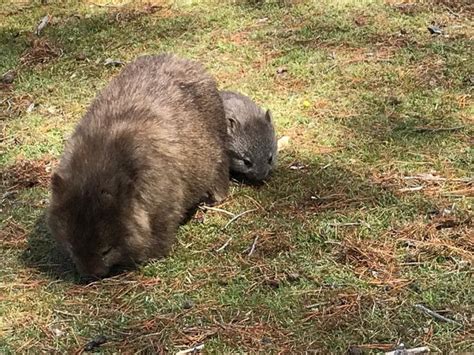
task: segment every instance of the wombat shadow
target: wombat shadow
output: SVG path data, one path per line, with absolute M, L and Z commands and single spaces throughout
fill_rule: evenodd
M 51 279 L 79 283 L 80 279 L 71 260 L 61 251 L 48 230 L 46 222 L 46 213 L 44 210 L 36 221 L 31 233 L 27 237 L 27 247 L 21 255 L 19 260 L 27 267 L 36 269 Z

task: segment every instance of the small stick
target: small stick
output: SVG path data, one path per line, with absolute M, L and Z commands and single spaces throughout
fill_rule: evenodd
M 438 320 L 446 322 L 455 324 L 461 326 L 462 326 L 462 324 L 458 322 L 451 319 L 445 317 L 436 312 L 431 310 L 424 306 L 420 304 L 415 304 L 415 308 L 419 309 L 420 310 L 426 314 Z
M 77 315 L 72 313 L 69 313 L 69 312 L 56 309 L 53 310 L 53 311 L 60 314 L 67 315 L 65 316 L 77 317 Z
M 223 230 L 224 230 L 232 223 L 239 218 L 246 214 L 257 210 L 258 209 L 253 209 L 245 211 L 239 214 L 235 215 L 227 211 L 220 209 L 206 206 L 202 206 L 204 210 L 205 209 L 213 210 L 227 214 L 232 216 L 232 217 L 226 224 L 222 229 Z M 225 249 L 233 239 L 231 236 L 222 246 L 217 249 L 216 248 L 216 252 L 219 252 Z
M 233 213 L 219 208 L 207 206 L 203 205 L 204 206 L 199 206 L 199 209 L 204 210 L 209 210 L 217 212 L 219 212 L 223 213 L 232 217 L 235 217 L 235 214 Z
M 248 256 L 251 256 L 255 250 L 257 241 L 258 241 L 259 236 L 257 235 L 255 238 L 250 250 L 248 254 Z
M 223 231 L 224 230 L 232 223 L 239 218 L 248 213 L 256 211 L 258 209 L 250 209 L 252 210 L 248 210 L 236 215 L 231 219 L 227 222 L 227 224 L 223 227 Z
M 455 12 L 447 6 L 445 6 L 446 10 L 451 14 L 456 17 L 459 18 L 460 16 L 459 14 Z
M 423 175 L 409 176 L 404 176 L 403 179 L 408 180 L 414 180 L 435 181 L 445 181 L 464 182 L 469 183 L 473 181 L 473 179 L 468 177 L 464 178 L 456 178 L 450 179 L 429 174 L 421 174 Z
M 38 36 L 40 36 L 41 31 L 44 29 L 49 22 L 51 18 L 50 15 L 47 15 L 42 18 L 37 26 L 37 27 L 34 33 Z
M 430 352 L 430 349 L 427 347 L 420 347 L 416 348 L 406 349 L 400 350 L 396 350 L 384 353 L 386 354 L 384 355 L 397 355 L 401 354 L 406 355 L 418 354 Z
M 106 4 L 90 3 L 93 5 L 98 7 L 111 8 L 121 8 L 126 6 L 130 4 L 132 2 L 130 2 L 119 5 L 110 4 Z
M 359 222 L 349 222 L 347 223 L 331 223 L 327 225 L 335 227 L 346 226 L 357 226 L 362 224 Z
M 216 248 L 216 252 L 219 252 L 223 250 L 228 246 L 231 241 L 232 241 L 233 237 L 230 237 L 222 246 L 217 249 Z
M 321 302 L 317 303 L 304 306 L 306 307 L 304 308 L 310 309 L 321 306 L 328 304 L 330 302 Z
M 195 347 L 180 351 L 175 354 L 177 355 L 183 355 L 196 352 L 197 351 L 202 350 L 204 348 L 204 344 L 202 344 L 195 346 Z
M 434 133 L 439 132 L 449 132 L 461 130 L 465 128 L 464 124 L 463 126 L 447 127 L 432 128 L 430 127 L 417 127 L 415 128 L 415 132 L 421 132 L 419 133 L 426 132 L 430 132 Z
M 427 175 L 411 176 L 404 176 L 403 179 L 406 180 L 416 180 L 435 181 L 445 181 L 449 179 L 447 179 L 442 177 L 434 176 L 430 174 L 425 174 Z
M 324 170 L 332 165 L 333 164 L 329 163 L 325 165 L 319 169 L 316 173 L 318 173 Z
M 415 186 L 417 187 L 407 188 L 402 188 L 397 191 L 404 192 L 419 191 L 423 189 L 425 187 L 423 186 Z

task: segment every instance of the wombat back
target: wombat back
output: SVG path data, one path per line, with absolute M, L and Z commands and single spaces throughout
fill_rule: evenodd
M 191 210 L 204 199 L 219 200 L 226 196 L 228 187 L 228 174 L 227 137 L 225 115 L 215 82 L 198 63 L 169 55 L 141 57 L 124 68 L 95 99 L 67 143 L 58 167 L 52 177 L 52 196 L 48 214 L 48 223 L 53 236 L 68 252 L 82 275 L 96 277 L 106 276 L 114 265 L 133 265 L 150 259 L 167 255 L 174 240 L 179 225 Z
M 227 122 L 227 129 L 229 137 L 230 170 L 235 176 L 242 177 L 248 180 L 258 182 L 267 179 L 274 168 L 277 158 L 277 141 L 274 127 L 270 111 L 265 111 L 256 104 L 248 97 L 240 93 L 229 91 L 220 91 L 220 95 L 223 101 Z

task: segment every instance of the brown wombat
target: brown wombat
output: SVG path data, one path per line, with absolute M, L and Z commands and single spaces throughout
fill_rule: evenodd
M 167 255 L 180 223 L 195 206 L 204 200 L 217 202 L 227 195 L 229 180 L 226 123 L 223 106 L 214 81 L 199 64 L 170 55 L 142 56 L 124 68 L 96 98 L 68 141 L 64 153 L 52 178 L 52 196 L 48 214 L 48 224 L 55 239 L 68 251 L 81 275 L 89 277 L 101 277 L 107 275 L 113 266 L 126 266 Z
M 231 173 L 236 177 L 256 182 L 262 181 L 268 177 L 272 171 L 276 163 L 277 157 L 277 140 L 270 111 L 265 111 L 258 106 L 248 97 L 239 93 L 228 91 L 220 91 L 220 95 L 223 101 L 226 116 L 228 123 L 230 166 Z

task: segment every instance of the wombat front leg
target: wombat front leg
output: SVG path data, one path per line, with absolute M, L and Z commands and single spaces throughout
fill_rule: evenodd
M 216 205 L 221 203 L 228 195 L 229 183 L 229 171 L 223 167 L 224 163 L 216 172 L 216 177 L 213 184 L 211 185 L 211 189 L 208 193 L 209 199 L 209 203 L 208 204 L 212 205 Z
M 154 240 L 153 247 L 149 251 L 149 258 L 159 259 L 168 256 L 175 241 L 177 231 L 179 224 L 174 222 L 164 223 L 156 220 L 153 224 L 153 230 Z

